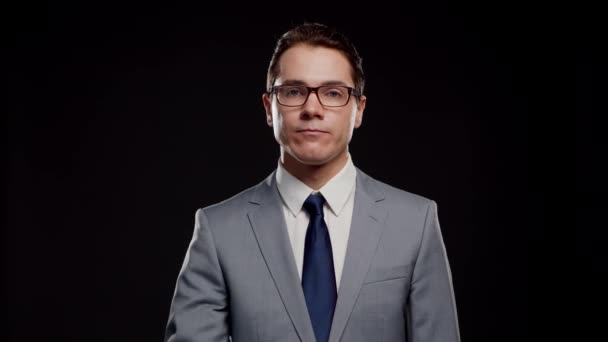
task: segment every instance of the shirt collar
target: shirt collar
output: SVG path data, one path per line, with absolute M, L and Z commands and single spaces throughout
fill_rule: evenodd
M 356 170 L 351 158 L 350 153 L 348 153 L 348 159 L 344 167 L 319 190 L 325 199 L 329 207 L 337 217 L 344 207 L 355 185 L 356 177 Z M 297 216 L 302 209 L 303 204 L 310 194 L 317 192 L 289 173 L 284 167 L 279 158 L 276 176 L 277 186 L 280 194 L 293 216 Z

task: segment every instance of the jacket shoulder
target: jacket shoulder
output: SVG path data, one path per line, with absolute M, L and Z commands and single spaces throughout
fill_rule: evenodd
M 211 222 L 218 220 L 225 221 L 231 218 L 244 216 L 240 213 L 245 213 L 253 200 L 258 189 L 271 183 L 271 177 L 274 177 L 274 172 L 265 179 L 265 180 L 238 193 L 224 200 L 198 209 L 196 214 L 197 219 L 201 213 L 204 213 L 208 221 Z
M 396 207 L 396 208 L 413 210 L 420 212 L 426 213 L 430 205 L 436 203 L 431 199 L 423 196 L 391 185 L 370 176 L 360 171 L 362 182 L 366 184 L 366 186 L 377 189 L 378 192 L 381 193 L 384 200 L 391 204 L 391 207 Z

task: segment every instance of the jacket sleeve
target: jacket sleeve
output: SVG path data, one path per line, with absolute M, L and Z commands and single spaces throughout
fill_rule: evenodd
M 438 220 L 436 203 L 432 200 L 428 207 L 418 254 L 414 268 L 407 308 L 408 322 L 408 341 L 417 342 L 433 341 L 438 342 L 456 342 L 460 341 L 457 313 L 450 268 Z
M 209 228 L 209 223 L 203 209 L 199 209 L 196 213 L 194 233 L 177 280 L 174 296 L 171 304 L 169 318 L 165 334 L 165 341 L 170 342 L 205 341 L 228 341 L 229 331 L 229 306 L 226 286 L 212 233 Z

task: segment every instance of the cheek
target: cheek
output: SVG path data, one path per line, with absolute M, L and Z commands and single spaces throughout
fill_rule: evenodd
M 357 107 L 356 107 L 352 109 L 352 110 L 349 114 L 349 129 L 352 130 L 354 129 L 356 123 L 358 111 L 357 112 Z
M 291 125 L 288 118 L 282 113 L 277 112 L 279 111 L 274 111 L 273 118 L 273 127 L 275 138 L 283 142 L 287 142 L 293 139 L 291 131 Z
M 356 112 L 347 112 L 349 113 L 344 113 L 345 117 L 343 119 L 340 123 L 341 130 L 341 134 L 345 139 L 349 139 L 351 136 L 354 129 L 356 118 Z
M 281 134 L 283 124 L 281 115 L 279 113 L 278 115 L 276 111 L 273 111 L 272 118 L 273 123 L 272 126 L 273 131 L 276 139 L 279 139 Z

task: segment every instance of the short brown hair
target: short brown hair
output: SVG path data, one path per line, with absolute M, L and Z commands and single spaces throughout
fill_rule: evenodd
M 278 62 L 283 53 L 288 49 L 298 44 L 306 44 L 312 46 L 318 46 L 335 49 L 341 51 L 348 60 L 351 65 L 352 71 L 352 75 L 354 82 L 355 93 L 358 97 L 363 94 L 365 80 L 362 65 L 362 59 L 359 55 L 355 47 L 345 35 L 332 28 L 322 24 L 316 23 L 304 23 L 293 28 L 282 35 L 278 40 L 273 54 L 270 63 L 267 74 L 267 91 L 270 92 L 278 75 Z

